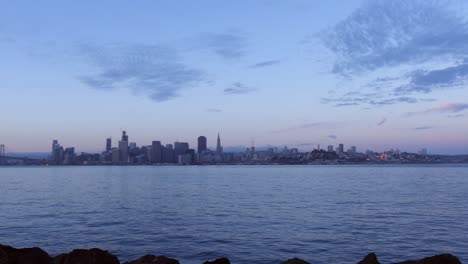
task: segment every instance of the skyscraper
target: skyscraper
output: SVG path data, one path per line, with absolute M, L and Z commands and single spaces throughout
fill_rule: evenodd
M 51 160 L 55 162 L 57 164 L 61 164 L 61 163 L 63 159 L 63 148 L 58 142 L 58 140 L 53 140 L 52 147 Z
M 110 152 L 112 148 L 112 140 L 110 137 L 106 139 L 106 152 Z
M 179 155 L 185 155 L 187 152 L 189 148 L 189 144 L 185 142 L 175 142 L 174 145 L 174 157 L 177 162 Z
M 128 141 L 122 141 L 124 140 L 120 141 L 119 142 L 119 161 L 122 162 L 127 163 L 129 160 L 129 154 Z
M 166 144 L 166 145 L 163 149 L 163 162 L 166 163 L 171 163 L 175 162 L 173 147 L 173 145 L 171 144 Z
M 162 160 L 163 148 L 160 141 L 152 141 L 152 158 L 151 162 L 156 163 L 162 163 Z
M 200 154 L 206 151 L 207 151 L 207 138 L 204 136 L 199 136 L 198 139 L 198 154 Z
M 344 145 L 343 144 L 339 144 L 337 151 L 339 155 L 340 154 L 344 153 Z
M 128 134 L 127 136 L 126 131 L 122 131 L 122 141 L 124 141 L 128 142 L 129 141 Z
M 223 149 L 221 145 L 220 135 L 218 131 L 217 143 L 216 148 L 216 152 L 217 154 L 221 154 L 223 153 Z

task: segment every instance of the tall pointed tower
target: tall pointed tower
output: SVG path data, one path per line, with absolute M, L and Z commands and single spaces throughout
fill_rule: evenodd
M 217 154 L 221 154 L 223 153 L 223 149 L 221 145 L 220 135 L 218 131 L 217 143 L 216 148 L 216 152 Z

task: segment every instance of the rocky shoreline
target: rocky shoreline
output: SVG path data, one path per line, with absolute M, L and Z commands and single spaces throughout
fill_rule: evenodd
M 65 253 L 52 257 L 46 252 L 38 247 L 28 248 L 15 248 L 0 244 L 0 264 L 121 264 L 118 258 L 106 251 L 97 248 L 89 249 L 76 249 L 68 253 Z M 394 264 L 462 264 L 457 257 L 449 254 L 443 254 L 416 260 L 409 260 L 396 263 Z M 181 264 L 178 260 L 162 256 L 150 255 L 146 255 L 133 261 L 123 262 L 123 264 Z M 356 264 L 380 264 L 375 253 L 370 253 Z M 293 258 L 278 264 L 310 264 L 310 262 L 297 258 Z M 220 258 L 219 259 L 204 262 L 203 264 L 231 264 L 228 258 Z

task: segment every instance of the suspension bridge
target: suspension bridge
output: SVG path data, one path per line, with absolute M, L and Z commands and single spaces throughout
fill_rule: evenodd
M 0 161 L 23 161 L 28 162 L 39 161 L 39 159 L 29 158 L 27 157 L 11 156 L 11 154 L 7 155 L 7 149 L 5 144 L 0 144 Z

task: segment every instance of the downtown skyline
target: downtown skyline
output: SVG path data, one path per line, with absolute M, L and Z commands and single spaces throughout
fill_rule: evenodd
M 189 1 L 142 1 L 137 4 L 120 1 L 84 1 L 77 4 L 66 4 L 56 0 L 44 3 L 25 1 L 7 2 L 3 4 L 0 21 L 0 88 L 3 110 L 0 144 L 5 144 L 9 152 L 48 152 L 53 139 L 84 152 L 98 152 L 103 150 L 103 138 L 120 138 L 119 130 L 131 132 L 133 142 L 151 142 L 155 139 L 165 142 L 182 141 L 196 147 L 198 134 L 208 137 L 208 146 L 215 149 L 218 130 L 223 137 L 223 148 L 259 146 L 287 146 L 307 150 L 341 143 L 379 151 L 397 148 L 414 153 L 425 147 L 431 154 L 468 154 L 468 48 L 464 44 L 468 39 L 468 4 L 455 0 L 444 1 L 364 0 L 317 2 L 298 0 L 285 3 L 266 0 L 222 3 L 205 0 L 196 3 Z

